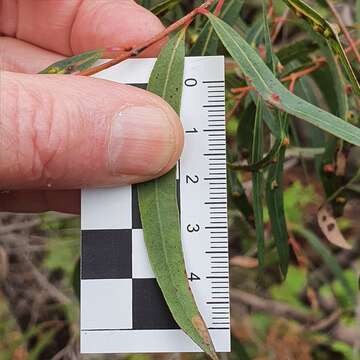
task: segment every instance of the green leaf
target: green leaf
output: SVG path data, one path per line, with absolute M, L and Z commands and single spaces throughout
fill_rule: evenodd
M 265 251 L 264 229 L 263 216 L 263 202 L 262 198 L 263 188 L 263 175 L 262 170 L 252 173 L 253 195 L 253 201 L 254 217 L 256 234 L 258 253 L 259 268 L 262 271 L 264 267 Z M 263 158 L 263 125 L 262 121 L 263 115 L 263 107 L 264 105 L 260 97 L 257 102 L 255 120 L 253 134 L 253 142 L 251 158 L 252 162 L 255 163 L 259 161 Z
M 186 273 L 181 241 L 181 236 L 176 191 L 176 167 L 160 178 L 138 185 L 139 206 L 144 233 L 144 237 L 151 265 L 167 304 L 176 322 L 192 340 L 214 360 L 218 359 L 205 323 L 200 314 L 190 289 Z M 165 100 L 179 113 L 181 99 L 185 50 L 185 29 L 178 32 L 167 44 L 161 52 L 151 74 L 148 86 L 148 90 L 160 96 Z
M 339 265 L 336 258 L 330 251 L 313 232 L 306 229 L 298 225 L 292 224 L 293 230 L 307 240 L 310 245 L 322 259 L 326 265 L 333 274 L 339 281 L 348 295 L 351 300 L 355 302 L 356 296 L 351 285 L 348 282 L 345 276 L 344 276 L 342 268 Z
M 262 40 L 263 38 L 263 21 L 262 17 L 259 17 L 251 26 L 246 34 L 246 40 L 252 47 L 256 48 Z
M 240 112 L 238 119 L 237 117 L 238 124 L 236 136 L 236 143 L 239 156 L 240 159 L 248 158 L 251 153 L 252 141 L 253 141 L 252 136 L 254 124 L 256 109 L 255 103 L 251 102 L 244 110 Z
M 276 62 L 272 47 L 270 31 L 268 20 L 268 5 L 267 0 L 262 0 L 262 12 L 263 22 L 264 36 L 266 55 L 266 63 L 269 67 L 273 73 L 276 73 Z
M 229 164 L 229 167 L 234 170 L 239 170 L 255 172 L 266 167 L 272 162 L 274 158 L 278 153 L 283 143 L 284 137 L 280 137 L 275 140 L 275 141 L 269 152 L 260 160 L 254 163 L 249 164 L 245 165 L 241 165 L 234 163 Z
M 154 15 L 159 16 L 160 16 L 169 11 L 181 1 L 179 0 L 165 0 L 161 2 L 152 7 L 150 10 Z
M 325 111 L 307 102 L 288 91 L 272 73 L 268 68 L 254 49 L 234 30 L 220 19 L 211 14 L 207 14 L 219 37 L 231 55 L 238 64 L 242 71 L 266 102 L 279 109 L 301 118 L 322 129 L 355 145 L 360 146 L 360 129 Z
M 45 69 L 40 72 L 40 74 L 69 74 L 85 70 L 89 68 L 98 60 L 103 56 L 105 49 L 99 49 L 97 50 L 89 51 L 78 55 L 61 60 L 51 65 Z
M 278 50 L 276 54 L 280 60 L 281 64 L 286 65 L 292 61 L 297 59 L 302 56 L 307 55 L 318 49 L 318 45 L 313 41 L 309 39 L 304 39 L 298 41 L 294 43 L 286 44 Z
M 241 212 L 249 224 L 254 225 L 254 214 L 253 209 L 246 194 L 245 190 L 242 185 L 237 175 L 237 172 L 232 170 L 228 170 L 228 186 L 231 204 Z
M 271 225 L 271 231 L 275 241 L 279 258 L 281 272 L 284 278 L 286 277 L 289 259 L 289 254 L 288 235 L 284 209 L 283 182 L 283 170 L 286 147 L 282 146 L 278 154 L 277 160 L 274 164 L 270 165 L 266 183 L 266 197 Z M 280 114 L 283 128 L 287 128 L 287 114 Z
M 218 39 L 216 34 L 211 26 L 208 20 L 203 27 L 196 42 L 191 49 L 190 54 L 192 56 L 216 55 L 218 46 Z M 233 25 L 239 15 L 241 9 L 244 3 L 244 0 L 229 0 L 225 2 L 222 10 L 220 16 L 224 21 L 230 25 Z
M 346 55 L 346 53 L 341 43 L 339 38 L 338 33 L 332 24 L 327 21 L 317 12 L 307 4 L 301 0 L 283 0 L 294 12 L 298 16 L 306 21 L 320 34 L 324 37 L 334 52 L 338 55 L 340 60 L 357 96 L 360 96 L 360 86 L 349 61 Z

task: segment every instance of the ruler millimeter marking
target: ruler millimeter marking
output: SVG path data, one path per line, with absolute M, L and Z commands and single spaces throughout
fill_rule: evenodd
M 82 232 L 81 285 L 81 353 L 197 352 L 201 349 L 177 326 L 163 298 L 148 260 L 138 208 L 136 185 L 109 189 L 82 189 L 81 228 Z M 177 179 L 182 241 L 188 278 L 197 304 L 211 334 L 216 351 L 221 352 L 230 351 L 230 317 L 227 212 L 225 114 L 224 71 L 224 57 L 190 57 L 185 59 L 184 80 L 180 117 L 185 131 L 185 143 L 177 171 Z M 156 59 L 130 59 L 100 73 L 95 77 L 145 88 Z

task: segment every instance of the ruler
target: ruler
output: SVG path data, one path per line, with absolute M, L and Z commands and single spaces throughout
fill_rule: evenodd
M 81 232 L 82 236 L 81 251 L 81 353 L 135 353 L 158 352 L 201 352 L 200 348 L 177 326 L 166 304 L 156 281 L 147 256 L 137 201 L 136 185 L 107 189 L 83 189 L 81 200 Z M 223 56 L 208 57 L 187 57 L 185 61 L 183 91 L 180 117 L 185 131 L 185 147 L 177 166 L 177 180 L 183 250 L 189 282 L 199 309 L 209 329 L 216 351 L 230 352 L 230 316 L 227 211 L 224 64 Z M 130 59 L 100 73 L 95 77 L 145 88 L 156 59 Z

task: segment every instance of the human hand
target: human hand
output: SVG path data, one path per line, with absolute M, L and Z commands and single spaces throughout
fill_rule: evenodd
M 51 75 L 34 75 L 51 64 L 65 57 L 102 47 L 127 47 L 143 42 L 163 30 L 163 26 L 157 18 L 131 0 L 68 0 L 64 1 L 38 0 L 0 0 L 0 102 L 0 189 L 7 190 L 0 193 L 0 211 L 34 212 L 52 210 L 68 212 L 79 212 L 80 202 L 79 188 L 86 186 L 111 186 L 145 181 L 163 174 L 171 169 L 180 155 L 183 143 L 183 131 L 176 113 L 160 98 L 143 90 L 102 80 L 77 76 Z M 161 45 L 157 44 L 145 51 L 143 56 L 157 56 Z

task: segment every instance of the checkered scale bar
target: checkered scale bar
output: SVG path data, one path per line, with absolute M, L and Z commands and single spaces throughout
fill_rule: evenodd
M 138 204 L 136 185 L 107 189 L 83 189 L 81 200 L 81 231 L 82 235 L 81 250 L 81 324 L 80 345 L 82 353 L 198 352 L 202 351 L 176 324 L 163 297 L 150 265 L 144 241 Z M 185 59 L 184 79 L 186 79 L 182 97 L 181 118 L 185 131 L 185 147 L 177 170 L 177 185 L 183 246 L 188 276 L 196 278 L 190 284 L 200 310 L 209 328 L 216 350 L 220 352 L 230 351 L 229 315 L 225 315 L 227 320 L 219 320 L 218 311 L 229 314 L 228 276 L 226 274 L 227 251 L 224 239 L 219 250 L 219 239 L 211 240 L 214 236 L 223 238 L 227 236 L 227 229 L 216 230 L 220 225 L 211 223 L 209 211 L 226 211 L 226 205 L 209 197 L 210 187 L 224 186 L 216 183 L 221 180 L 210 178 L 210 164 L 219 172 L 226 163 L 218 153 L 225 150 L 219 148 L 218 144 L 225 136 L 225 116 L 217 111 L 219 99 L 224 99 L 224 57 L 192 57 Z M 95 75 L 103 79 L 145 88 L 156 59 L 130 59 Z M 212 265 L 219 255 L 224 265 L 220 270 Z M 215 291 L 220 285 L 224 289 L 220 295 Z M 201 224 L 200 231 L 188 232 L 188 229 L 198 229 Z M 224 206 L 224 210 L 218 210 L 218 206 Z M 217 100 L 214 109 L 214 95 Z M 209 75 L 212 81 L 207 81 Z M 192 137 L 195 132 L 198 136 Z

